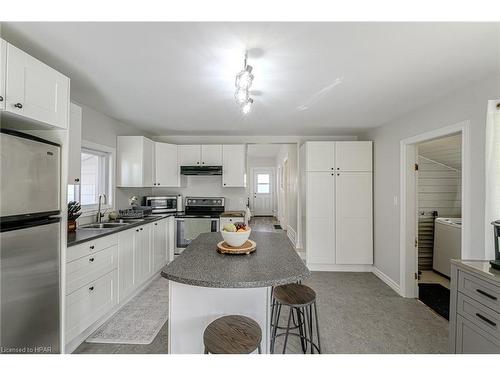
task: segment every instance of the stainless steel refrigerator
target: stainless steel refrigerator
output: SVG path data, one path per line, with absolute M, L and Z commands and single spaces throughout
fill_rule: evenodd
M 60 204 L 60 146 L 55 143 L 15 131 L 0 129 L 0 151 L 1 155 L 0 186 L 0 353 L 59 353 L 61 348 L 60 339 L 60 237 L 61 233 Z

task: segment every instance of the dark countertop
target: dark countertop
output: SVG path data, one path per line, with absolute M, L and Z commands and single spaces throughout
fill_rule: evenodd
M 225 255 L 217 252 L 216 246 L 222 239 L 222 235 L 218 233 L 205 233 L 200 235 L 173 261 L 163 269 L 162 276 L 172 281 L 196 286 L 222 288 L 250 288 L 274 286 L 297 282 L 310 276 L 310 272 L 293 248 L 285 234 L 265 232 L 252 232 L 249 238 L 257 242 L 257 248 L 254 253 L 247 255 Z
M 69 232 L 67 236 L 67 247 L 69 247 L 92 240 L 117 233 L 126 230 L 139 226 L 154 222 L 171 216 L 175 216 L 176 214 L 175 212 L 170 214 L 154 215 L 150 216 L 146 219 L 126 225 L 115 228 L 108 229 L 104 230 L 92 229 L 78 229 L 74 232 Z

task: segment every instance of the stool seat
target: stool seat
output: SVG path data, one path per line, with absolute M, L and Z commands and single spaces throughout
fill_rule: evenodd
M 273 291 L 273 296 L 280 304 L 295 307 L 299 307 L 309 305 L 314 302 L 316 298 L 316 294 L 314 290 L 307 286 L 302 284 L 288 284 L 275 287 Z
M 208 325 L 204 332 L 203 338 L 206 353 L 219 354 L 246 354 L 254 352 L 258 348 L 260 353 L 260 345 L 262 338 L 262 332 L 258 323 L 252 319 L 241 315 L 229 315 L 218 318 Z

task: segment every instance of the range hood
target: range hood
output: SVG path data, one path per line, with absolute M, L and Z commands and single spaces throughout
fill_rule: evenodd
M 180 166 L 180 171 L 182 175 L 222 175 L 222 166 Z

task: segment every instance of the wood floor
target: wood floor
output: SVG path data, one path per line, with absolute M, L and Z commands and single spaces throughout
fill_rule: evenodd
M 448 349 L 448 322 L 416 299 L 405 299 L 398 295 L 372 273 L 322 272 L 314 272 L 305 283 L 315 290 L 317 295 L 321 340 L 323 353 L 446 353 Z M 76 353 L 112 353 L 116 354 L 167 353 L 167 330 L 165 325 L 152 343 L 148 345 L 98 344 L 84 343 L 77 348 Z M 300 347 L 298 339 L 290 338 L 287 353 L 300 353 Z M 276 352 L 280 354 L 284 340 L 279 337 L 276 344 Z

